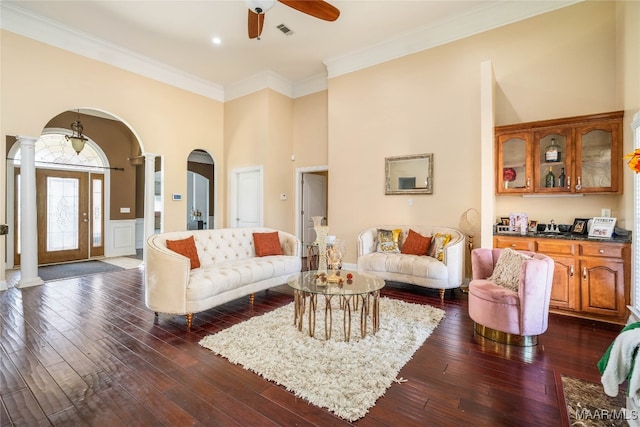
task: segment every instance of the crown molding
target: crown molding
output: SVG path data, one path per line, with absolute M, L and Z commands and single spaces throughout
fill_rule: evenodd
M 483 7 L 479 7 L 469 11 L 466 15 L 442 21 L 410 31 L 390 40 L 365 48 L 352 51 L 342 55 L 325 60 L 329 79 L 353 72 L 408 55 L 425 50 L 480 33 L 578 3 L 584 0 L 566 0 L 564 1 L 514 1 L 494 2 Z
M 222 102 L 225 98 L 222 86 L 184 72 L 160 62 L 107 42 L 82 32 L 77 31 L 8 3 L 0 1 L 0 28 L 77 54 L 92 59 L 165 83 L 172 86 Z
M 327 73 L 323 72 L 302 81 L 295 83 L 293 97 L 296 98 L 319 92 L 327 90 L 328 86 Z
M 385 42 L 324 60 L 327 72 L 299 82 L 293 82 L 272 71 L 265 71 L 238 82 L 223 86 L 184 72 L 168 65 L 70 28 L 32 13 L 12 4 L 0 1 L 0 28 L 78 54 L 164 83 L 221 102 L 232 100 L 263 89 L 269 88 L 293 99 L 327 89 L 327 79 L 353 72 L 515 22 L 575 4 L 584 0 L 560 0 L 556 1 L 509 1 L 495 3 L 469 11 L 466 15 L 408 32 Z

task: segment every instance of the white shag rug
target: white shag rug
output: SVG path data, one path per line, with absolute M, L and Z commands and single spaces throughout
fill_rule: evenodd
M 380 329 L 375 336 L 371 335 L 371 318 L 368 322 L 368 334 L 363 340 L 360 336 L 360 312 L 353 312 L 350 342 L 344 342 L 343 311 L 336 307 L 338 299 L 334 297 L 332 337 L 328 340 L 324 340 L 324 299 L 319 297 L 316 321 L 315 338 L 309 337 L 306 311 L 303 328 L 300 332 L 293 324 L 294 308 L 293 303 L 270 312 L 253 318 L 202 339 L 200 345 L 257 374 L 270 381 L 283 386 L 289 391 L 315 405 L 325 408 L 344 419 L 354 421 L 364 416 L 368 411 L 393 383 L 406 381 L 396 377 L 401 369 L 430 335 L 444 317 L 444 311 L 437 308 L 381 297 L 380 302 Z

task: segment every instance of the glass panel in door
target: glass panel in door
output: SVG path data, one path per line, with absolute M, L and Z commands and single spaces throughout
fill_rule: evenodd
M 571 141 L 571 129 L 560 129 L 558 130 L 550 130 L 536 133 L 534 138 L 537 142 L 535 153 L 535 170 L 536 192 L 567 192 L 571 191 L 571 174 L 572 154 L 569 148 Z
M 77 178 L 54 177 L 50 176 L 46 178 L 47 206 L 46 227 L 46 252 L 54 251 L 77 250 L 79 246 L 79 206 L 80 192 L 79 194 L 80 180 Z
M 91 257 L 104 255 L 104 208 L 103 204 L 104 198 L 104 175 L 91 174 L 91 219 L 91 242 L 90 255 Z
M 580 144 L 580 172 L 579 176 L 581 188 L 581 191 L 587 191 L 598 189 L 609 189 L 612 185 L 612 131 L 601 129 L 594 129 L 581 135 Z
M 506 134 L 498 136 L 498 164 L 496 181 L 498 184 L 498 193 L 516 193 L 529 192 L 531 187 L 531 183 L 527 158 L 528 158 L 529 135 L 525 134 Z

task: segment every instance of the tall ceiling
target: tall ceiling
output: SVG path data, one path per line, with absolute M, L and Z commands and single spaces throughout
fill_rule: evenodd
M 210 95 L 229 98 L 229 93 L 258 76 L 269 85 L 298 87 L 304 92 L 304 86 L 313 82 L 349 72 L 572 4 L 577 1 L 477 0 L 470 1 L 378 0 L 331 1 L 341 12 L 337 21 L 329 22 L 311 17 L 278 2 L 265 14 L 265 26 L 260 40 L 247 38 L 248 6 L 243 0 L 193 1 L 30 1 L 1 0 L 0 4 L 2 28 L 97 59 L 112 58 L 116 65 L 143 74 L 156 74 L 156 78 L 175 82 L 191 80 L 192 89 L 210 86 Z M 288 36 L 275 27 L 282 23 L 292 31 Z M 218 46 L 211 41 L 217 36 L 222 41 Z

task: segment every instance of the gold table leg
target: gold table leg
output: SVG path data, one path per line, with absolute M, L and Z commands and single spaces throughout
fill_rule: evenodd
M 380 291 L 378 290 L 372 293 L 372 306 L 373 304 L 372 311 L 372 324 L 373 336 L 379 331 L 380 325 L 380 311 L 379 307 L 380 303 Z
M 314 338 L 315 330 L 316 319 L 317 299 L 317 294 L 309 293 L 309 313 L 308 317 L 309 323 L 309 336 Z
M 362 294 L 360 296 L 362 300 L 362 306 L 360 309 L 360 323 L 361 337 L 364 338 L 366 337 L 367 329 L 367 318 L 369 314 L 369 294 Z
M 325 295 L 325 339 L 328 340 L 331 338 L 332 328 L 332 313 L 331 300 L 334 295 Z
M 344 333 L 346 342 L 349 342 L 350 338 L 351 326 L 351 305 L 352 295 L 344 295 L 343 325 Z
M 306 305 L 306 294 L 304 291 L 296 290 L 294 292 L 294 324 L 300 332 L 302 330 L 303 320 L 303 316 L 305 311 Z

